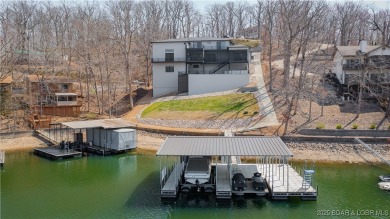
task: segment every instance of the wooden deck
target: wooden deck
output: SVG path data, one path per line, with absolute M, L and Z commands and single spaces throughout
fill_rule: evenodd
M 183 163 L 177 163 L 168 177 L 168 178 L 163 187 L 161 190 L 161 197 L 164 198 L 174 198 L 177 196 L 179 184 L 181 178 L 184 171 L 184 167 Z
M 71 158 L 76 157 L 81 157 L 82 155 L 82 153 L 78 151 L 76 151 L 72 149 L 62 149 L 59 147 L 48 147 L 46 148 L 36 148 L 34 149 L 34 153 L 39 156 L 41 156 L 47 158 L 56 160 L 61 159 Z
M 232 192 L 230 182 L 230 175 L 227 166 L 227 164 L 220 164 L 216 165 L 216 194 L 217 198 L 231 198 Z
M 285 164 L 259 164 L 257 166 L 260 173 L 262 173 L 266 180 L 272 197 L 274 199 L 286 199 L 291 196 L 297 196 L 307 200 L 316 200 L 317 195 L 317 191 L 310 185 L 304 187 L 303 178 L 297 171 L 289 165 Z

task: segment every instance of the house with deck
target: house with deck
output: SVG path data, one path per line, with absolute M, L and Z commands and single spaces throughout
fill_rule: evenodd
M 229 90 L 246 86 L 249 82 L 249 64 L 250 56 L 248 47 L 243 45 L 232 45 L 229 38 L 196 37 L 198 38 L 192 38 L 172 39 L 156 41 L 152 43 L 153 95 L 155 97 L 171 94 L 186 93 L 189 95 L 201 94 Z
M 356 94 L 362 77 L 366 88 L 366 93 L 370 90 L 379 93 L 388 92 L 390 85 L 390 48 L 386 45 L 368 45 L 366 41 L 361 41 L 359 46 L 337 46 L 335 54 L 333 59 L 334 63 L 334 68 L 333 70 L 339 82 L 343 88 L 344 95 L 352 93 Z
M 81 101 L 78 99 L 78 95 L 75 90 L 74 85 L 75 81 L 69 78 L 62 76 L 52 76 L 32 75 L 28 75 L 26 79 L 27 96 L 28 96 L 27 104 L 29 105 L 31 110 L 36 113 L 41 113 L 45 115 L 68 116 L 78 116 L 80 113 L 80 109 L 82 105 Z

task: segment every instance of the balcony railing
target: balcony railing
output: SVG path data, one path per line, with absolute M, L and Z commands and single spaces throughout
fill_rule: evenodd
M 248 70 L 229 70 L 225 71 L 218 71 L 212 74 L 222 74 L 237 75 L 248 74 Z M 210 71 L 195 70 L 191 70 L 186 73 L 188 74 L 210 74 Z M 185 74 L 185 72 L 182 73 Z
M 344 69 L 342 70 L 360 70 L 366 67 L 368 65 L 364 64 L 358 64 L 355 63 L 351 64 L 343 64 L 342 68 Z
M 247 57 L 246 56 L 244 57 L 231 57 L 229 60 L 229 62 L 234 63 L 247 63 L 248 61 Z
M 204 46 L 204 50 L 227 50 L 228 47 L 226 46 Z
M 168 58 L 170 59 L 164 58 L 152 58 L 152 63 L 159 63 L 174 62 L 184 62 L 187 60 L 184 58 L 173 58 L 175 59 Z
M 189 62 L 203 62 L 204 60 L 204 58 L 202 57 L 187 57 L 186 61 Z

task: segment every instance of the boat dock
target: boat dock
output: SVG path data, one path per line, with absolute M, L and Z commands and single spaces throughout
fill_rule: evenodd
M 302 176 L 288 163 L 288 159 L 292 154 L 287 147 L 279 137 L 212 137 L 208 136 L 196 137 L 180 137 L 176 136 L 174 137 L 168 137 L 157 153 L 157 156 L 176 156 L 180 161 L 176 166 L 160 168 L 161 198 L 175 198 L 181 190 L 181 185 L 184 188 L 188 187 L 188 182 L 184 185 L 182 181 L 186 166 L 185 159 L 191 156 L 197 156 L 212 157 L 211 169 L 216 171 L 211 171 L 210 179 L 209 183 L 203 184 L 207 188 L 213 187 L 215 194 L 218 199 L 229 199 L 233 196 L 243 196 L 247 194 L 252 194 L 258 196 L 268 196 L 272 199 L 277 200 L 285 200 L 292 196 L 299 197 L 303 200 L 317 200 L 317 189 L 312 186 L 315 171 L 311 168 L 304 167 Z M 246 184 L 246 188 L 238 191 L 232 188 L 232 177 L 237 173 L 242 173 L 245 179 Z M 256 190 L 253 179 L 254 173 L 261 173 L 266 189 Z M 256 163 L 247 164 L 239 162 L 243 156 L 256 158 Z M 202 186 L 199 183 L 195 186 Z
M 136 148 L 136 133 L 134 129 L 125 129 L 127 128 L 134 127 L 134 125 L 123 119 L 103 119 L 99 120 L 75 121 L 58 123 L 49 125 L 49 129 L 36 130 L 37 133 L 56 147 L 40 148 L 35 148 L 34 153 L 43 157 L 54 159 L 63 159 L 81 156 L 83 152 L 104 156 L 107 155 L 122 153 Z
M 68 158 L 81 157 L 82 155 L 82 153 L 73 149 L 63 149 L 57 146 L 53 146 L 55 147 L 39 148 L 35 148 L 34 150 L 34 154 L 47 158 L 55 160 L 64 159 Z
M 4 151 L 0 151 L 0 167 L 3 167 L 5 162 L 5 152 Z

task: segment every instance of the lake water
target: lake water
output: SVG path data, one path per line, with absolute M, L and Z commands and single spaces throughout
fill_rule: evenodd
M 174 202 L 162 202 L 159 195 L 159 159 L 153 154 L 129 154 L 106 157 L 93 156 L 85 158 L 60 161 L 51 161 L 35 156 L 26 150 L 7 154 L 5 167 L 1 171 L 1 218 L 187 218 L 293 218 L 313 218 L 318 215 L 345 216 L 354 214 L 354 218 L 390 218 L 390 193 L 380 190 L 377 185 L 379 174 L 390 173 L 390 167 L 353 164 L 316 164 L 315 185 L 319 186 L 319 196 L 317 201 L 302 201 L 298 199 L 293 199 L 286 201 L 271 201 L 266 198 L 250 198 L 246 199 L 236 198 L 225 202 L 216 201 L 213 196 L 189 196 Z

